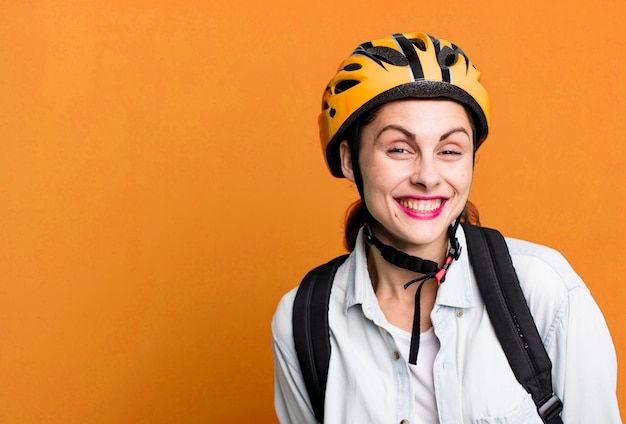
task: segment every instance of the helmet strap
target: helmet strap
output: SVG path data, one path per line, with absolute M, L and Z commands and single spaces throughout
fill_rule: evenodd
M 388 262 L 400 268 L 423 274 L 423 276 L 406 284 L 405 288 L 418 281 L 436 278 L 440 285 L 445 278 L 445 273 L 454 259 L 458 259 L 461 250 L 460 245 L 456 236 L 456 232 L 460 221 L 461 215 L 448 227 L 449 248 L 447 256 L 441 269 L 437 262 L 410 255 L 384 243 L 373 234 L 370 224 L 364 226 L 366 244 L 375 246 L 380 252 L 383 258 Z M 437 276 L 441 272 L 441 277 Z
M 360 196 L 364 204 L 363 178 L 360 170 L 359 159 L 359 143 L 358 139 L 359 135 L 360 125 L 359 120 L 353 124 L 353 125 L 348 132 L 348 145 L 350 152 L 351 157 L 352 169 L 355 184 L 358 190 Z
M 365 236 L 365 240 L 368 245 L 374 245 L 380 252 L 383 258 L 388 262 L 398 267 L 422 274 L 423 275 L 404 284 L 404 288 L 406 289 L 415 283 L 420 282 L 415 295 L 415 301 L 413 322 L 409 356 L 409 363 L 415 365 L 417 361 L 420 343 L 421 310 L 420 299 L 422 289 L 425 282 L 433 278 L 436 280 L 438 285 L 444 282 L 448 269 L 453 261 L 459 258 L 461 250 L 460 245 L 456 236 L 456 232 L 461 219 L 461 214 L 448 228 L 449 248 L 447 256 L 441 268 L 436 262 L 413 256 L 398 250 L 391 246 L 385 244 L 376 237 L 374 235 L 369 224 L 364 225 Z

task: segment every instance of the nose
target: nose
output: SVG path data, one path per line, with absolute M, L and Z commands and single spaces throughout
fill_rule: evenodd
M 438 171 L 435 159 L 427 156 L 422 156 L 413 163 L 413 171 L 410 180 L 412 184 L 420 186 L 426 190 L 430 190 L 436 187 L 441 180 L 441 176 Z

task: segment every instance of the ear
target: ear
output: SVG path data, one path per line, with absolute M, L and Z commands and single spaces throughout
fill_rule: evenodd
M 341 161 L 341 166 L 342 172 L 345 178 L 354 183 L 355 181 L 352 163 L 352 153 L 349 146 L 347 141 L 345 140 L 340 143 L 339 150 Z

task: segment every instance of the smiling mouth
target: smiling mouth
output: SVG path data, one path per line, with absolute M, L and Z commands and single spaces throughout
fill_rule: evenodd
M 403 198 L 397 200 L 404 208 L 408 209 L 413 212 L 418 213 L 431 213 L 439 209 L 443 203 L 444 199 L 440 198 L 432 199 L 421 199 Z

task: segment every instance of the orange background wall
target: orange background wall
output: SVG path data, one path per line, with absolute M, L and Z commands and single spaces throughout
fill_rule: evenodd
M 178 423 L 275 422 L 269 324 L 277 301 L 311 267 L 341 252 L 343 210 L 358 196 L 347 182 L 333 179 L 326 171 L 318 146 L 316 122 L 322 90 L 338 64 L 357 43 L 394 32 L 423 30 L 458 43 L 480 68 L 493 100 L 493 130 L 480 154 L 471 198 L 480 207 L 483 223 L 510 235 L 557 247 L 581 274 L 606 315 L 620 360 L 626 359 L 624 226 L 626 148 L 625 3 L 620 1 L 570 2 L 498 2 L 466 1 L 389 3 L 365 0 L 299 2 L 157 1 L 4 1 L 0 8 L 0 423 Z M 619 373 L 619 398 L 626 408 L 626 370 Z

